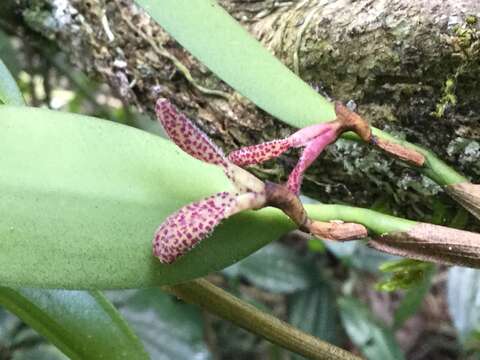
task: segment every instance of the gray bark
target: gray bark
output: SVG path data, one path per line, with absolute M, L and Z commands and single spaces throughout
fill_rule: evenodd
M 358 105 L 358 112 L 373 124 L 431 149 L 457 169 L 478 182 L 480 178 L 480 88 L 477 84 L 480 74 L 480 4 L 477 0 L 425 0 L 421 1 L 389 0 L 286 1 L 262 0 L 222 0 L 221 4 L 284 63 L 315 88 L 326 96 L 346 102 L 352 100 Z M 231 89 L 191 56 L 129 0 L 120 0 L 123 17 L 113 0 L 15 0 L 21 8 L 24 19 L 33 28 L 56 42 L 70 57 L 74 64 L 109 84 L 125 101 L 151 113 L 157 96 L 169 97 L 228 152 L 237 147 L 284 136 L 293 130 L 259 110 L 247 100 L 237 95 L 230 101 L 200 91 L 171 60 L 172 55 L 188 69 L 196 83 L 204 87 L 230 93 Z M 432 210 L 433 194 L 446 203 L 452 204 L 437 186 L 417 172 L 359 144 L 339 140 L 309 171 L 304 184 L 304 192 L 326 202 L 345 202 L 369 207 L 374 203 L 388 203 L 397 213 L 424 220 Z M 295 163 L 298 154 L 290 153 L 278 160 L 252 170 L 259 176 L 283 182 Z M 147 36 L 141 36 L 128 22 Z

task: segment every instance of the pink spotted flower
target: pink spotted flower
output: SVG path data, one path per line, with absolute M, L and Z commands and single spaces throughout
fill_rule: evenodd
M 338 120 L 330 122 L 314 125 L 301 129 L 285 139 L 281 139 L 242 148 L 229 154 L 228 157 L 232 162 L 240 166 L 245 166 L 260 163 L 268 160 L 277 157 L 291 148 L 305 147 L 297 164 L 289 176 L 287 184 L 290 191 L 297 195 L 299 194 L 304 173 L 312 163 L 327 146 L 335 141 L 343 129 L 342 125 Z
M 265 184 L 254 176 L 241 168 L 226 157 L 221 149 L 217 146 L 183 114 L 179 112 L 168 100 L 162 98 L 157 101 L 155 109 L 158 118 L 170 138 L 185 152 L 202 161 L 222 167 L 226 175 L 239 191 L 235 193 L 221 192 L 185 206 L 167 218 L 156 230 L 153 241 L 153 253 L 163 263 L 172 263 L 191 249 L 211 233 L 216 226 L 224 219 L 243 210 L 260 208 L 264 206 L 266 201 L 265 190 Z

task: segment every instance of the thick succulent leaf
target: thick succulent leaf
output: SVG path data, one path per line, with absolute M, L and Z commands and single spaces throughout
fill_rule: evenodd
M 405 358 L 391 331 L 384 326 L 380 324 L 378 320 L 374 319 L 373 315 L 367 307 L 355 299 L 349 297 L 339 299 L 339 304 L 341 319 L 344 327 L 347 333 L 354 344 L 359 347 L 365 357 L 370 360 L 375 360 L 379 359 L 386 360 L 400 360 Z
M 0 57 L 0 104 L 8 104 L 20 106 L 25 104 L 23 97 L 14 79 L 8 69 Z
M 219 167 L 203 163 L 186 155 L 170 142 L 148 133 L 107 121 L 76 115 L 37 109 L 0 106 L 0 215 L 2 219 L 0 223 L 0 283 L 6 286 L 27 287 L 50 287 L 81 289 L 134 288 L 170 284 L 191 279 L 224 268 L 250 254 L 295 227 L 279 211 L 267 209 L 235 215 L 220 225 L 211 236 L 174 264 L 163 265 L 152 255 L 151 241 L 156 228 L 170 215 L 186 204 L 218 192 L 231 190 L 231 186 Z
M 38 289 L 15 289 L 0 287 L 0 303 L 15 313 L 31 326 L 48 339 L 72 359 L 92 358 L 104 358 L 113 354 L 116 358 L 125 358 L 134 357 L 139 359 L 147 357 L 142 346 L 115 309 L 98 291 L 57 291 Z M 7 91 L 7 96 L 1 99 L 5 102 L 11 104 L 24 105 L 24 100 L 13 78 L 3 66 L 0 59 L 0 98 L 3 91 Z M 38 348 L 31 351 L 41 351 L 34 355 L 26 350 L 15 352 L 14 358 L 39 358 L 44 355 L 51 360 L 56 356 L 52 351 L 57 353 L 53 347 L 45 345 L 42 349 Z M 118 341 L 118 345 L 113 345 L 111 341 Z M 92 322 L 92 315 L 96 321 Z
M 107 358 L 124 359 L 144 359 L 148 358 L 139 340 L 131 331 L 123 319 L 110 302 L 98 291 L 90 292 L 80 291 L 25 289 L 15 290 L 0 286 L 0 304 L 17 315 L 33 328 L 43 335 L 67 355 L 70 359 L 103 359 Z
M 273 243 L 266 246 L 242 261 L 224 270 L 225 274 L 230 277 L 243 277 L 247 279 L 256 286 L 275 293 L 291 293 L 306 289 L 312 285 L 314 278 L 314 270 L 304 258 L 298 256 L 283 245 Z
M 273 56 L 229 15 L 215 0 L 152 0 L 136 0 L 151 16 L 183 46 L 221 78 L 243 95 L 274 116 L 295 126 L 304 127 L 313 123 L 333 120 L 335 116 L 333 105 L 323 98 Z
M 192 359 L 205 360 L 212 358 L 204 340 L 204 325 L 200 309 L 195 306 L 181 302 L 163 292 L 159 289 L 153 288 L 138 291 L 121 306 L 120 311 L 124 316 L 143 342 L 151 358 L 157 360 L 188 360 Z

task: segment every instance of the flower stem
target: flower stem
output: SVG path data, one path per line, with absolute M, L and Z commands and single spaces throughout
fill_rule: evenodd
M 405 232 L 414 227 L 418 223 L 415 221 L 409 220 L 384 214 L 373 210 L 343 205 L 320 204 L 308 205 L 306 203 L 305 208 L 311 218 L 320 221 L 325 221 L 340 220 L 346 222 L 350 222 L 362 224 L 370 230 L 377 234 L 381 234 L 395 232 Z
M 408 148 L 415 150 L 423 155 L 426 159 L 424 166 L 420 168 L 423 173 L 437 183 L 442 186 L 468 182 L 468 180 L 433 154 L 431 151 L 403 140 L 401 140 L 379 129 L 372 127 L 372 134 L 378 138 L 402 145 Z M 361 141 L 359 137 L 352 132 L 343 134 L 344 138 L 357 141 Z
M 268 340 L 280 346 L 310 359 L 360 359 L 360 358 L 344 350 L 301 331 L 239 299 L 204 279 L 200 279 L 172 286 L 166 287 L 164 289 L 174 294 L 183 300 L 187 302 L 195 304 L 220 317 L 228 320 L 241 327 L 267 339 Z

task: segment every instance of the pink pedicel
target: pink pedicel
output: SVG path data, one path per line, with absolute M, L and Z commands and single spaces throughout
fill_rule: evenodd
M 156 114 L 158 118 L 170 139 L 185 152 L 198 159 L 205 162 L 221 166 L 226 167 L 228 161 L 225 156 L 222 150 L 209 139 L 207 135 L 196 126 L 183 114 L 178 111 L 177 108 L 166 99 L 162 98 L 157 100 L 155 108 Z
M 301 185 L 303 178 L 303 174 L 324 149 L 331 143 L 335 140 L 337 136 L 335 131 L 332 128 L 332 130 L 325 132 L 320 136 L 310 141 L 307 145 L 303 151 L 299 161 L 289 176 L 287 185 L 290 191 L 297 195 L 299 194 Z
M 156 231 L 153 242 L 153 252 L 155 256 L 159 258 L 160 262 L 170 264 L 190 250 L 202 240 L 207 237 L 220 222 L 235 212 L 236 202 L 236 196 L 227 192 L 222 192 L 183 207 L 175 213 L 169 216 L 160 226 Z
M 306 127 L 299 130 L 287 138 L 289 141 L 292 147 L 302 147 L 307 145 L 311 141 L 319 137 L 332 130 L 332 122 L 317 124 Z
M 251 146 L 244 147 L 232 152 L 228 155 L 228 159 L 238 166 L 246 166 L 261 163 L 279 156 L 291 148 L 306 146 L 311 141 L 327 132 L 331 129 L 331 125 L 327 123 L 310 126 L 299 130 L 287 138 L 275 140 Z
M 299 130 L 287 138 L 242 148 L 233 152 L 228 155 L 228 159 L 238 166 L 244 166 L 261 163 L 270 159 L 278 157 L 292 147 L 305 147 L 300 159 L 290 175 L 287 183 L 290 190 L 297 195 L 299 194 L 304 173 L 312 163 L 326 147 L 328 145 L 336 140 L 337 135 L 334 123 L 329 123 L 317 124 Z

